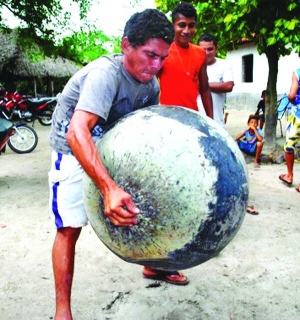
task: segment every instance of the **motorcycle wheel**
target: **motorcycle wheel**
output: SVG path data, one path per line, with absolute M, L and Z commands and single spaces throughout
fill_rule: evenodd
M 50 108 L 47 109 L 41 112 L 38 116 L 38 120 L 40 124 L 44 126 L 48 126 L 51 125 L 52 121 L 52 117 L 54 109 Z
M 20 125 L 22 126 L 17 126 L 15 129 L 15 133 L 10 138 L 8 142 L 8 146 L 15 152 L 19 154 L 29 153 L 33 151 L 36 147 L 38 142 L 38 137 L 34 129 L 24 124 Z

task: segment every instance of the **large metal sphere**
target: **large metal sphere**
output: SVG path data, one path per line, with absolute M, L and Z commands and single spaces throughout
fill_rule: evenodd
M 139 224 L 132 227 L 114 227 L 103 213 L 103 200 L 99 190 L 88 176 L 84 176 L 84 201 L 89 221 L 98 236 L 108 248 L 125 261 L 167 270 L 184 269 L 201 264 L 217 254 L 231 241 L 238 231 L 244 218 L 248 199 L 248 177 L 244 157 L 234 141 L 224 129 L 214 121 L 186 108 L 174 107 L 152 106 L 132 113 L 122 118 L 106 131 L 103 137 L 98 141 L 97 146 L 103 162 L 109 173 L 116 183 L 132 195 L 133 200 L 142 212 L 138 216 Z

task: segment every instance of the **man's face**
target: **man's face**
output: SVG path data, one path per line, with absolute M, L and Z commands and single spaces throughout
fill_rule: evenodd
M 181 14 L 179 14 L 178 18 L 175 20 L 173 24 L 175 33 L 175 42 L 178 46 L 186 48 L 191 41 L 194 36 L 196 29 L 196 23 L 195 18 L 190 18 L 186 17 Z
M 151 81 L 161 68 L 165 59 L 168 55 L 168 51 L 170 46 L 168 43 L 161 39 L 155 38 L 149 39 L 143 46 L 134 47 L 130 44 L 129 39 L 125 37 L 122 41 L 122 50 L 124 54 L 124 58 L 123 63 L 126 70 L 132 77 L 140 82 L 145 83 Z
M 203 48 L 206 52 L 207 60 L 207 64 L 210 65 L 214 63 L 216 61 L 215 58 L 217 50 L 217 48 L 214 44 L 213 41 L 208 42 L 204 41 L 200 41 L 199 44 L 199 46 Z
M 251 119 L 249 122 L 249 127 L 252 128 L 257 128 L 258 126 L 258 120 L 256 119 Z

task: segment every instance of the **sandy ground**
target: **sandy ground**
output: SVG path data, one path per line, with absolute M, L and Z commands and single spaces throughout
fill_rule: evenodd
M 236 319 L 287 320 L 300 319 L 300 232 L 299 207 L 300 195 L 292 188 L 285 187 L 278 179 L 278 175 L 286 171 L 285 164 L 262 165 L 261 170 L 255 171 L 251 162 L 248 166 L 250 185 L 250 201 L 260 210 L 258 217 L 247 214 L 239 232 L 232 242 L 216 257 L 201 265 L 184 271 L 191 283 L 183 288 L 162 283 L 159 287 L 153 288 L 146 287 L 152 282 L 141 277 L 141 266 L 127 263 L 117 257 L 106 248 L 96 236 L 90 226 L 84 228 L 77 246 L 76 265 L 72 299 L 74 319 L 82 320 L 91 319 L 139 319 L 143 320 L 162 319 L 176 320 L 195 319 Z M 48 197 L 47 174 L 49 166 L 50 149 L 47 142 L 49 128 L 35 125 L 39 138 L 39 144 L 34 152 L 24 155 L 19 155 L 9 150 L 0 156 L 0 311 L 0 319 L 52 319 L 54 312 L 54 292 L 51 259 L 51 250 L 55 233 L 48 215 Z M 248 111 L 229 110 L 227 129 L 234 136 L 241 131 L 247 119 Z M 300 169 L 297 163 L 295 169 L 295 183 L 300 181 Z

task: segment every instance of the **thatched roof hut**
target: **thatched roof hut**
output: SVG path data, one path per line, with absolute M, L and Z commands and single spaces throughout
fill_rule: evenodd
M 54 58 L 46 57 L 42 59 L 37 62 L 33 62 L 21 52 L 17 57 L 13 58 L 3 67 L 3 71 L 11 73 L 11 74 L 21 78 L 44 78 L 48 77 L 55 78 L 62 78 L 71 77 L 80 68 L 73 62 L 69 60 L 65 59 L 61 57 Z
M 56 78 L 61 78 L 70 77 L 76 72 L 80 69 L 80 67 L 76 65 L 73 61 L 59 57 L 55 58 L 55 59 L 47 57 L 46 58 L 38 63 L 36 63 L 42 67 L 45 71 L 45 72 L 49 77 Z
M 9 33 L 4 32 L 0 32 L 0 41 L 1 45 L 0 56 L 0 72 L 1 72 L 4 65 L 17 56 L 18 50 L 17 52 L 16 37 L 15 32 Z
M 2 44 L 2 49 L 0 55 L 0 79 L 13 79 L 15 80 L 20 79 L 33 80 L 34 84 L 34 91 L 36 96 L 36 79 L 43 79 L 51 84 L 52 95 L 53 93 L 53 80 L 62 78 L 66 79 L 71 77 L 74 73 L 80 69 L 80 67 L 70 60 L 65 59 L 61 57 L 42 57 L 37 61 L 33 61 L 22 49 L 16 42 L 16 32 L 8 33 L 0 33 L 0 39 Z M 43 52 L 37 45 L 33 45 L 31 52 Z

